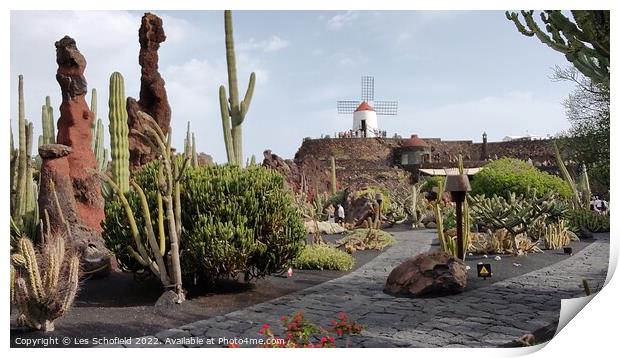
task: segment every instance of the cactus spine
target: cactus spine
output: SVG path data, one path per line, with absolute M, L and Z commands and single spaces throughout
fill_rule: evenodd
M 335 195 L 337 191 L 336 171 L 336 167 L 335 160 L 334 156 L 331 156 L 331 187 L 332 195 Z
M 226 97 L 226 90 L 224 86 L 220 86 L 219 91 L 220 107 L 223 125 L 224 139 L 227 153 L 228 163 L 234 165 L 242 165 L 243 161 L 242 144 L 242 124 L 246 115 L 252 99 L 256 77 L 254 72 L 251 73 L 247 90 L 244 99 L 239 103 L 239 98 L 237 80 L 236 58 L 234 46 L 232 16 L 230 10 L 224 11 L 226 55 L 229 89 L 230 95 L 228 99 Z
M 78 288 L 79 272 L 79 259 L 77 255 L 65 256 L 65 243 L 62 235 L 54 238 L 48 237 L 43 248 L 36 252 L 30 240 L 22 237 L 17 244 L 18 251 L 11 256 L 11 260 L 13 279 L 12 285 L 13 291 L 11 295 L 20 313 L 19 321 L 31 328 L 48 332 L 54 330 L 54 321 L 68 311 L 74 300 Z
M 110 77 L 109 94 L 109 122 L 110 140 L 112 164 L 112 178 L 119 188 L 124 193 L 129 191 L 129 143 L 128 139 L 129 131 L 127 122 L 128 117 L 125 105 L 124 81 L 122 75 L 115 71 Z

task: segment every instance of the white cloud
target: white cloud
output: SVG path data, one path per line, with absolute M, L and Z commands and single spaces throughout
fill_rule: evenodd
M 249 41 L 240 43 L 237 45 L 238 49 L 244 51 L 259 50 L 265 52 L 272 52 L 280 50 L 289 46 L 289 42 L 283 39 L 276 35 L 275 35 L 266 40 L 258 41 L 257 42 L 254 38 L 250 38 Z
M 351 11 L 347 11 L 347 12 L 333 16 L 327 22 L 327 29 L 331 31 L 337 31 L 341 29 L 350 23 L 358 17 L 357 13 Z

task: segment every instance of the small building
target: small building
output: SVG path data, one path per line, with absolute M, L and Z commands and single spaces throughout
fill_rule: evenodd
M 394 162 L 404 169 L 414 174 L 414 180 L 417 180 L 418 171 L 423 164 L 432 162 L 431 151 L 431 145 L 414 134 L 408 139 L 402 141 L 400 147 L 395 149 L 394 156 L 395 154 Z

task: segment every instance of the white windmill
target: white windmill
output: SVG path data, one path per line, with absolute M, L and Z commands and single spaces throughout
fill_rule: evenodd
M 352 129 L 353 133 L 359 133 L 359 136 L 370 138 L 380 136 L 381 131 L 378 126 L 377 115 L 397 115 L 398 101 L 374 101 L 374 77 L 370 76 L 361 76 L 361 101 L 346 100 L 337 102 L 338 114 L 349 114 L 353 113 L 353 124 Z

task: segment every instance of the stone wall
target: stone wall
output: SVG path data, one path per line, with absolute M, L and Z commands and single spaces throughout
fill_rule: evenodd
M 295 156 L 294 162 L 300 166 L 311 158 L 321 163 L 328 169 L 331 155 L 336 158 L 338 177 L 341 185 L 348 186 L 353 185 L 358 187 L 362 181 L 373 183 L 382 179 L 402 177 L 399 167 L 413 174 L 412 179 L 417 180 L 419 168 L 433 168 L 456 167 L 459 153 L 463 156 L 465 167 L 481 167 L 488 161 L 481 160 L 483 143 L 475 143 L 470 140 L 464 140 L 444 141 L 439 138 L 423 138 L 431 147 L 432 163 L 425 163 L 420 166 L 401 166 L 400 159 L 401 145 L 405 139 L 389 138 L 343 138 L 329 139 L 305 139 Z M 506 142 L 487 142 L 487 151 L 489 159 L 505 157 L 511 157 L 524 160 L 531 159 L 536 166 L 553 173 L 557 173 L 552 144 L 550 140 L 523 140 Z

